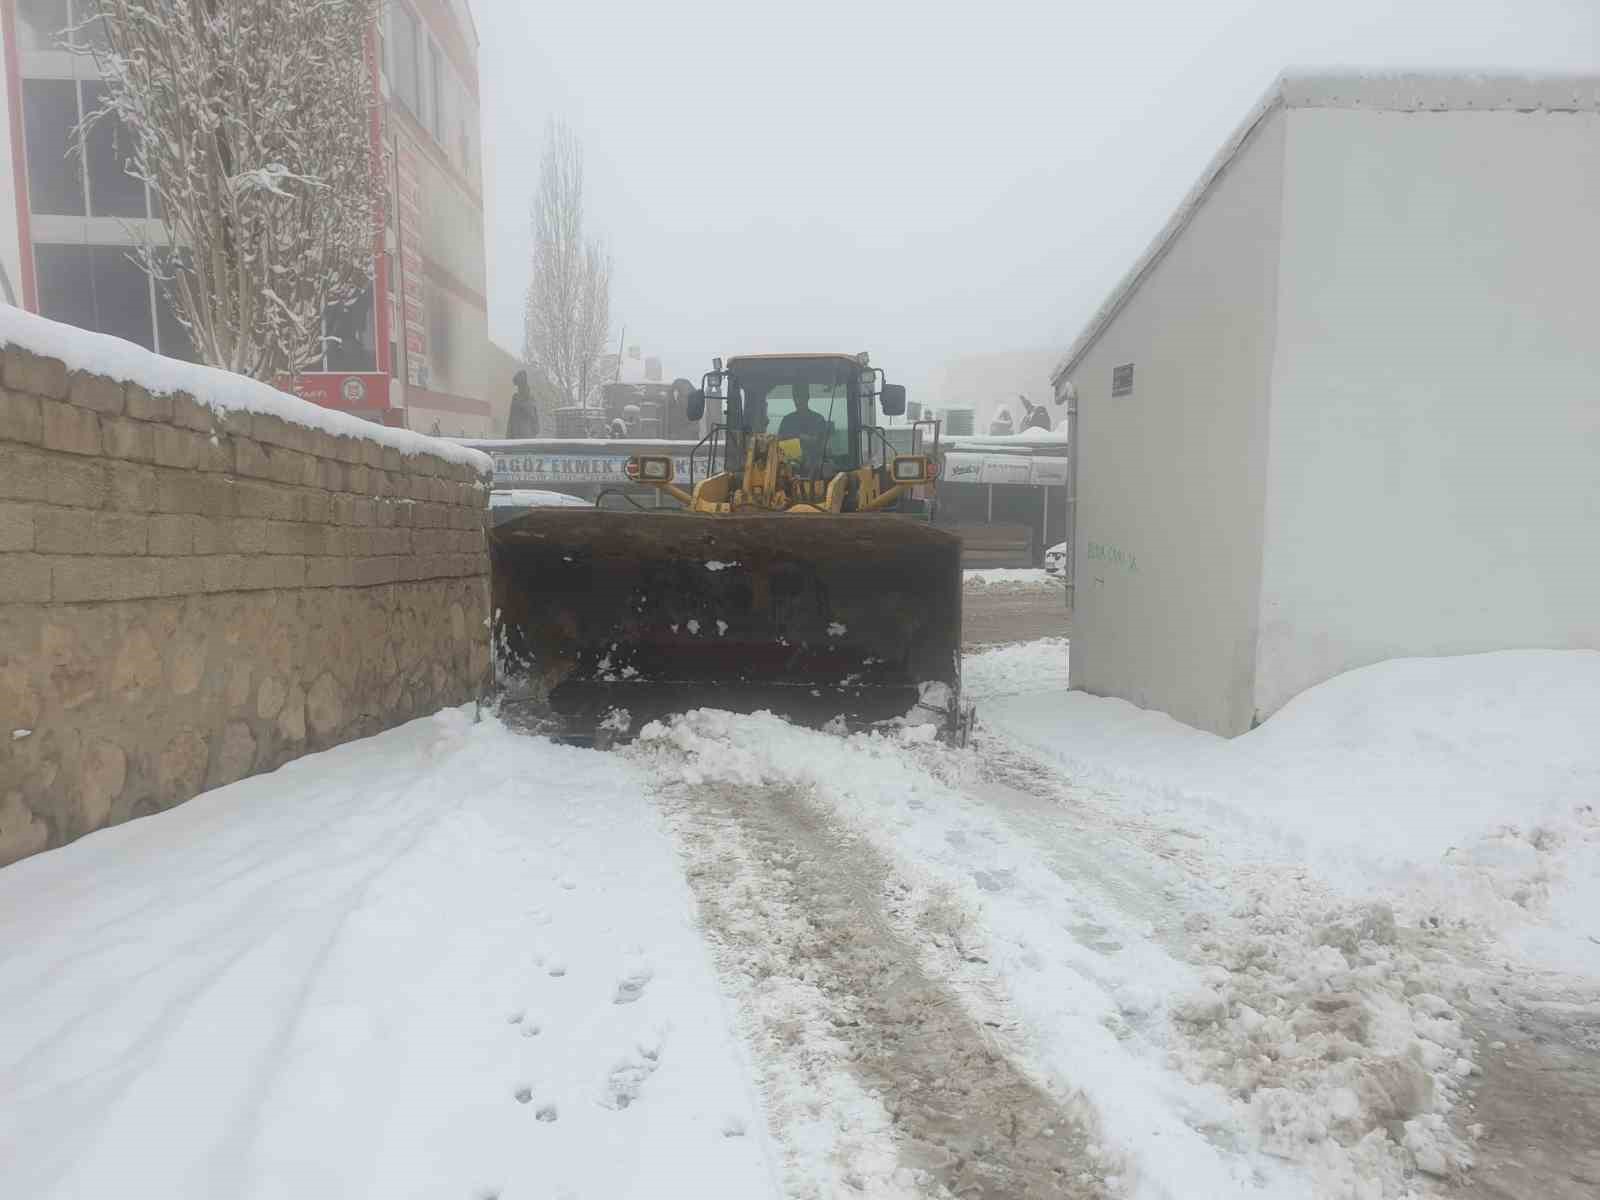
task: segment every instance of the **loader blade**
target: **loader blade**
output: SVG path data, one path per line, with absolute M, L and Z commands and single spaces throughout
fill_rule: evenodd
M 649 721 L 697 707 L 773 712 L 818 727 L 840 717 L 852 728 L 904 716 L 929 697 L 954 712 L 959 690 L 961 578 L 959 541 L 949 534 L 903 518 L 871 515 L 716 515 L 541 508 L 495 529 L 490 536 L 496 669 L 503 699 L 531 706 L 568 734 L 610 728 L 625 736 Z

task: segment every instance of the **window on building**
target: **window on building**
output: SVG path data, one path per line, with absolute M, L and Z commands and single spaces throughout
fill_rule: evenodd
M 390 29 L 389 4 L 383 3 L 378 6 L 377 23 L 377 59 L 381 74 L 386 78 L 392 78 L 393 70 L 390 56 Z
M 29 203 L 33 213 L 81 216 L 85 214 L 84 185 L 80 159 L 73 142 L 73 131 L 79 120 L 77 86 L 72 80 L 42 79 L 24 79 L 23 84 L 24 125 L 29 183 Z
M 85 148 L 85 164 L 88 174 L 90 214 L 96 216 L 145 217 L 147 213 L 144 183 L 128 174 L 128 162 L 132 153 L 132 138 L 123 123 L 113 115 L 96 120 L 88 131 Z M 83 113 L 92 113 L 98 110 L 108 91 L 107 84 L 86 81 L 82 86 Z
M 82 328 L 92 329 L 96 328 L 93 279 L 88 246 L 79 245 L 35 244 L 34 251 L 40 313 L 45 317 Z
M 19 19 L 19 41 L 21 50 L 61 50 L 67 41 L 64 32 L 71 24 L 68 0 L 19 0 L 17 15 Z
M 406 5 L 396 2 L 392 7 L 391 33 L 393 66 L 391 87 L 394 94 L 414 116 L 420 113 L 419 27 L 416 17 Z
M 419 123 L 427 130 L 432 130 L 437 116 L 435 97 L 436 79 L 435 70 L 437 64 L 432 54 L 432 44 L 426 33 L 421 32 L 418 41 L 419 89 L 419 105 L 416 113 Z
M 329 338 L 325 353 L 326 369 L 331 371 L 366 372 L 376 371 L 376 344 L 373 299 L 373 287 L 370 283 L 364 293 L 348 306 L 329 306 L 324 318 L 325 335 Z
M 431 67 L 429 75 L 431 87 L 431 118 L 429 126 L 436 142 L 442 147 L 445 143 L 445 124 L 442 100 L 445 91 L 446 69 L 440 49 L 437 44 L 430 41 L 428 45 Z
M 133 251 L 128 246 L 90 246 L 90 255 L 98 331 L 128 340 L 151 350 L 155 349 L 154 318 L 149 277 L 133 257 Z
M 169 286 L 157 283 L 155 287 L 156 332 L 158 341 L 157 348 L 159 353 L 167 357 L 193 362 L 198 360 L 191 336 L 187 328 L 179 321 Z
M 157 351 L 164 356 L 193 362 L 198 360 L 191 335 L 178 318 L 174 301 L 173 285 L 156 281 L 153 286 L 154 296 Z M 163 265 L 163 271 L 171 263 L 169 258 Z M 179 252 L 179 258 L 185 257 L 183 252 Z M 170 251 L 164 252 L 169 255 L 174 252 Z
M 123 338 L 152 351 L 156 346 L 151 285 L 143 268 L 133 259 L 133 250 L 126 246 L 36 243 L 34 248 L 40 313 L 50 319 Z

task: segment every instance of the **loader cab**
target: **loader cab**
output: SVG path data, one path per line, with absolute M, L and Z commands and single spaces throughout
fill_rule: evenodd
M 871 459 L 870 429 L 873 424 L 872 406 L 881 376 L 864 362 L 865 356 L 828 355 L 750 356 L 731 359 L 720 374 L 728 464 L 742 461 L 744 440 L 751 433 L 799 440 L 802 452 L 795 472 L 804 478 L 827 479 L 840 472 L 857 469 Z

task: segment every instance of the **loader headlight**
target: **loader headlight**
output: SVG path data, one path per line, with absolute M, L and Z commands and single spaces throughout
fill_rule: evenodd
M 673 462 L 669 456 L 639 456 L 636 460 L 638 467 L 638 477 L 644 481 L 661 483 L 670 482 L 673 476 Z
M 892 463 L 892 477 L 896 483 L 918 483 L 923 482 L 931 477 L 930 464 L 925 456 L 897 456 Z

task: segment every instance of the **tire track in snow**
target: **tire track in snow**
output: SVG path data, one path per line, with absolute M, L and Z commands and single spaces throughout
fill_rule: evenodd
M 712 785 L 669 788 L 662 797 L 690 864 L 689 877 L 724 972 L 739 1000 L 748 1036 L 761 1048 L 773 1131 L 787 1150 L 792 1194 L 834 1195 L 837 1185 L 874 1195 L 1005 1198 L 1102 1196 L 1106 1187 L 1078 1114 L 1017 1069 L 949 987 L 923 967 L 942 952 L 931 941 L 951 932 L 935 918 L 923 923 L 928 942 L 909 937 L 884 899 L 897 891 L 890 869 L 864 840 L 833 828 L 801 787 Z M 819 1106 L 817 1093 L 834 1097 Z

